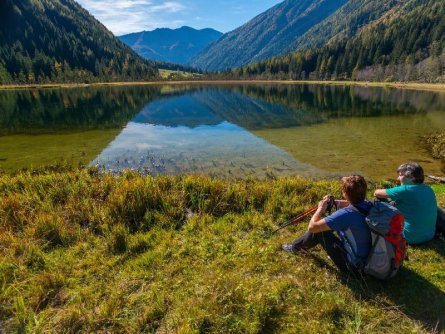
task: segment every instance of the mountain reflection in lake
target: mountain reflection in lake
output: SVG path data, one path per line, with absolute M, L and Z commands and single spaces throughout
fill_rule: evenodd
M 445 128 L 445 94 L 441 93 L 382 88 L 310 85 L 199 85 L 189 84 L 72 89 L 68 90 L 28 90 L 0 92 L 0 168 L 11 170 L 45 162 L 49 159 L 69 159 L 74 163 L 82 157 L 94 165 L 113 172 L 131 168 L 150 174 L 169 174 L 196 173 L 227 177 L 250 177 L 271 178 L 279 176 L 299 175 L 313 177 L 327 177 L 356 172 L 375 179 L 394 177 L 394 170 L 400 163 L 413 160 L 421 162 L 428 173 L 439 174 L 441 170 L 440 162 L 432 159 L 420 143 L 420 137 Z M 32 147 L 37 141 L 40 147 Z
M 273 177 L 281 175 L 299 175 L 310 176 L 327 174 L 309 165 L 299 163 L 284 151 L 251 134 L 238 126 L 225 122 L 212 126 L 204 125 L 191 128 L 184 126 L 174 127 L 130 122 L 122 132 L 98 157 L 93 163 L 113 172 L 126 168 L 134 168 L 144 173 L 155 174 L 169 174 L 196 173 L 228 177 Z
M 284 106 L 271 104 L 242 94 L 221 89 L 198 89 L 175 96 L 155 101 L 147 105 L 126 127 L 122 132 L 93 162 L 101 168 L 115 172 L 127 168 L 132 168 L 144 173 L 157 174 L 199 173 L 203 174 L 228 177 L 263 177 L 273 178 L 277 176 L 295 175 L 310 176 L 326 176 L 326 173 L 312 166 L 298 162 L 283 150 L 255 136 L 236 124 L 263 128 L 272 123 L 292 121 L 295 126 L 308 119 L 300 112 L 296 112 Z M 312 123 L 320 119 L 311 116 Z

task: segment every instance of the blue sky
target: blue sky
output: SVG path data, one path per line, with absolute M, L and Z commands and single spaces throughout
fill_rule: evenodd
M 164 27 L 171 28 L 177 28 L 186 25 L 197 29 L 206 28 L 213 28 L 222 32 L 227 32 L 234 29 L 283 0 L 168 0 L 76 0 L 116 35 Z

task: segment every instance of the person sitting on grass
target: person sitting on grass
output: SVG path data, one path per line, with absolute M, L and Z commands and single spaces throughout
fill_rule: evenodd
M 306 233 L 291 244 L 286 244 L 282 245 L 283 250 L 295 253 L 302 249 L 310 249 L 320 244 L 340 270 L 347 272 L 358 273 L 357 269 L 365 262 L 371 247 L 371 232 L 365 220 L 365 216 L 350 206 L 353 205 L 365 211 L 370 211 L 372 204 L 366 200 L 367 184 L 364 178 L 359 175 L 353 175 L 351 176 L 343 177 L 341 186 L 344 200 L 335 200 L 338 210 L 326 218 L 323 218 L 328 206 L 329 196 L 325 196 L 323 200 L 319 202 L 317 210 L 311 219 Z
M 405 219 L 403 234 L 408 243 L 412 245 L 419 244 L 432 240 L 436 231 L 437 211 L 438 211 L 436 198 L 433 190 L 429 186 L 424 184 L 424 172 L 421 166 L 416 163 L 407 163 L 402 165 L 397 169 L 399 186 L 388 189 L 379 189 L 375 191 L 374 196 L 380 199 L 391 199 L 395 207 L 401 212 Z

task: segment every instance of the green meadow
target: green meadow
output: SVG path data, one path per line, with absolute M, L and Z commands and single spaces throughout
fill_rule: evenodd
M 225 180 L 198 176 L 166 177 L 148 177 L 129 172 L 119 176 L 103 175 L 92 169 L 77 170 L 66 167 L 54 167 L 40 170 L 0 176 L 0 332 L 11 333 L 333 333 L 420 333 L 443 332 L 445 328 L 445 273 L 444 269 L 445 241 L 433 241 L 424 246 L 409 249 L 409 260 L 395 278 L 388 282 L 381 282 L 369 277 L 357 279 L 338 272 L 320 249 L 294 255 L 282 252 L 280 246 L 305 230 L 306 224 L 291 227 L 273 236 L 267 235 L 281 222 L 315 205 L 324 194 L 331 193 L 340 197 L 339 181 L 314 181 L 297 178 L 264 181 L 254 180 Z M 445 186 L 433 185 L 440 204 L 445 205 Z

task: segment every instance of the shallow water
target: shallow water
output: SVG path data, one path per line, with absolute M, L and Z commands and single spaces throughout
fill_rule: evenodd
M 8 172 L 23 168 L 64 160 L 76 165 L 79 161 L 115 172 L 128 168 L 137 169 L 146 174 L 170 174 L 193 173 L 235 178 L 255 177 L 266 178 L 295 175 L 318 178 L 359 172 L 374 180 L 394 177 L 397 166 L 405 161 L 419 161 L 429 174 L 441 174 L 442 165 L 424 149 L 420 138 L 445 128 L 445 93 L 386 88 L 310 85 L 217 85 L 207 86 L 191 84 L 42 90 L 0 91 L 0 168 Z

